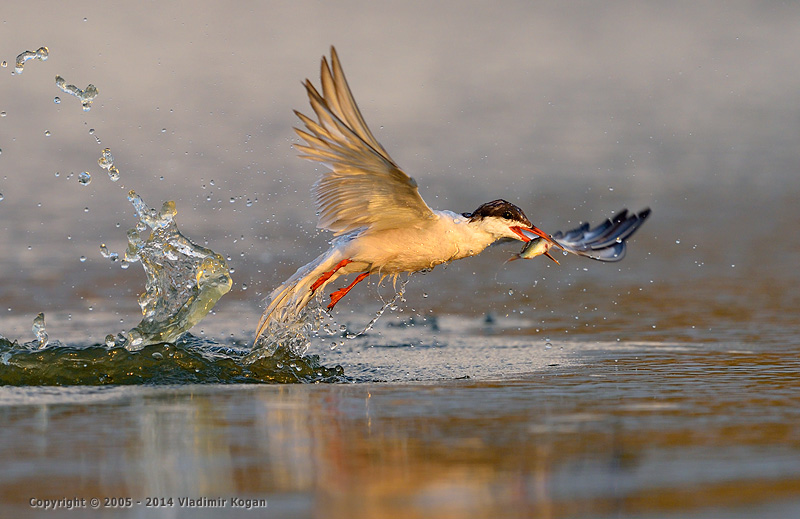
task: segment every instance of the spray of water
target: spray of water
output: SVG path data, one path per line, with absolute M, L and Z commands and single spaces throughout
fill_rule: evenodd
M 265 347 L 256 353 L 237 344 L 222 346 L 206 339 L 199 339 L 186 332 L 206 316 L 221 297 L 232 288 L 230 270 L 222 255 L 194 243 L 180 232 L 175 221 L 177 212 L 174 201 L 165 202 L 159 211 L 149 207 L 133 190 L 127 197 L 134 207 L 138 218 L 136 226 L 127 232 L 128 246 L 123 255 L 110 251 L 104 244 L 100 247 L 102 255 L 126 268 L 132 263 L 141 262 L 147 278 L 145 291 L 139 298 L 143 319 L 130 330 L 106 336 L 105 344 L 71 346 L 50 339 L 42 312 L 33 321 L 32 331 L 36 340 L 23 343 L 0 336 L 0 385 L 42 385 L 223 382 L 308 382 L 342 380 L 342 367 L 327 368 L 321 365 L 318 356 L 303 356 L 313 331 L 319 326 L 321 315 L 309 314 L 274 338 L 275 348 Z M 81 89 L 56 76 L 56 84 L 60 90 L 79 99 L 85 111 L 89 111 L 98 92 L 93 84 Z M 114 183 L 121 179 L 110 149 L 104 148 L 97 163 Z M 27 60 L 47 60 L 48 50 L 44 46 L 35 52 L 26 51 L 18 56 L 16 73 L 21 74 Z M 93 179 L 89 171 L 78 175 L 79 183 L 87 187 Z
M 382 300 L 383 304 L 366 325 L 358 331 L 349 331 L 345 325 L 337 326 L 333 317 L 326 309 L 323 299 L 323 294 L 319 293 L 295 318 L 288 320 L 275 320 L 271 322 L 265 332 L 258 338 L 251 354 L 247 356 L 247 360 L 252 361 L 270 357 L 282 351 L 287 351 L 299 356 L 305 354 L 313 338 L 322 335 L 332 336 L 340 335 L 347 339 L 353 339 L 370 331 L 387 310 L 396 310 L 399 303 L 404 301 L 405 287 L 409 280 L 410 276 L 400 281 L 399 286 L 392 284 L 394 292 L 390 299 Z
M 49 51 L 47 47 L 43 46 L 35 51 L 25 51 L 21 53 L 16 57 L 15 72 L 17 74 L 22 74 L 24 70 L 24 66 L 27 61 L 34 59 L 45 61 L 49 58 Z
M 89 111 L 94 100 L 97 96 L 99 92 L 93 84 L 89 84 L 85 89 L 81 89 L 71 84 L 67 84 L 63 77 L 57 75 L 55 81 L 58 88 L 65 92 L 78 98 L 81 102 L 84 111 Z
M 136 327 L 117 336 L 113 343 L 134 351 L 151 344 L 172 342 L 206 316 L 219 299 L 231 289 L 232 281 L 227 263 L 220 254 L 196 244 L 181 234 L 174 220 L 177 211 L 173 201 L 165 202 L 160 211 L 148 207 L 138 194 L 131 190 L 128 197 L 136 210 L 139 222 L 135 228 L 128 231 L 128 246 L 123 259 L 128 263 L 141 261 L 147 277 L 146 290 L 138 299 L 144 317 Z M 141 235 L 149 227 L 150 235 L 144 240 Z

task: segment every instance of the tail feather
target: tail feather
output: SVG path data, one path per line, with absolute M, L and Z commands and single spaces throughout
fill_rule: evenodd
M 338 271 L 332 275 L 313 292 L 310 287 L 326 272 L 333 270 L 335 266 L 345 258 L 339 249 L 332 248 L 308 264 L 300 268 L 287 280 L 272 292 L 268 298 L 269 302 L 261 318 L 257 328 L 255 337 L 256 343 L 263 334 L 276 325 L 286 324 L 294 321 L 313 297 L 315 293 L 321 293 L 325 286 L 341 275 Z

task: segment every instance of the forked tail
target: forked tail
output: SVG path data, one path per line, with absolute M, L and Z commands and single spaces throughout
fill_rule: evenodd
M 269 302 L 261 318 L 256 331 L 255 340 L 257 344 L 261 336 L 272 329 L 289 325 L 298 319 L 300 314 L 316 293 L 321 293 L 322 289 L 340 275 L 337 269 L 345 258 L 339 250 L 332 248 L 308 264 L 300 268 L 287 280 L 272 292 L 268 298 Z

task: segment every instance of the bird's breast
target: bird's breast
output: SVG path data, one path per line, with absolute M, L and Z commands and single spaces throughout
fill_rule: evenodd
M 353 260 L 370 263 L 374 271 L 380 271 L 387 274 L 418 271 L 432 268 L 440 264 L 464 258 L 481 252 L 490 242 L 485 239 L 477 240 L 462 221 L 451 218 L 440 218 L 429 225 L 384 230 L 377 232 L 367 233 L 356 238 L 349 244 L 352 249 L 350 256 Z

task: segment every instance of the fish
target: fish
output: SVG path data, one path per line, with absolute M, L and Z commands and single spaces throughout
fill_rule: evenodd
M 511 257 L 508 261 L 514 261 L 520 259 L 532 259 L 540 255 L 544 255 L 556 263 L 560 265 L 559 261 L 552 256 L 549 251 L 553 244 L 539 237 L 537 237 L 532 239 L 526 244 L 521 252 Z

